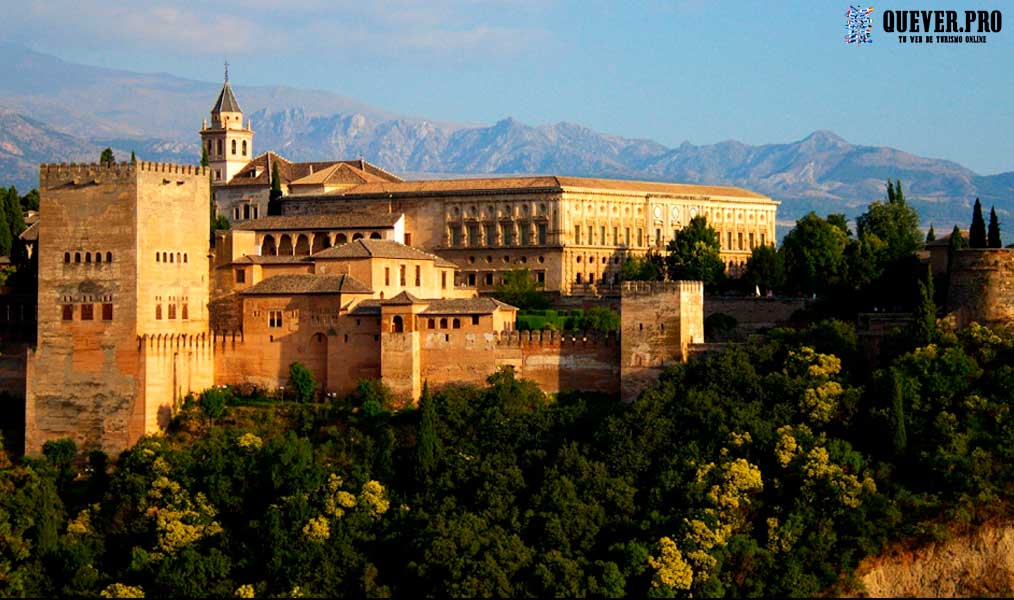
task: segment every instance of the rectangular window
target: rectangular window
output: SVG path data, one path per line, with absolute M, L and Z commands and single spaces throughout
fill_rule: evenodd
M 587 229 L 588 239 L 588 243 L 589 245 L 594 244 L 593 230 L 593 226 L 588 224 Z
M 740 250 L 744 250 L 744 243 L 743 234 L 742 232 L 738 232 L 738 249 Z
M 656 246 L 660 248 L 662 245 L 663 240 L 662 239 L 661 229 L 657 227 L 655 232 L 656 238 Z
M 595 274 L 593 273 L 589 273 L 588 276 L 588 282 L 589 284 L 593 284 L 595 281 Z
M 754 233 L 753 234 L 752 232 L 748 234 L 749 242 L 749 249 L 753 249 L 755 244 Z
M 245 283 L 245 269 L 235 269 L 235 283 Z
M 575 225 L 575 230 L 574 243 L 577 244 L 581 244 L 582 242 L 581 238 L 582 234 L 581 226 L 579 225 Z
M 485 246 L 496 246 L 496 228 L 494 224 L 487 224 L 484 226 L 485 238 Z
M 403 264 L 399 266 L 400 278 L 400 285 L 404 287 L 406 284 L 406 265 Z
M 406 232 L 404 235 L 404 244 L 407 246 L 411 246 L 411 242 L 412 238 L 411 237 L 411 233 Z
M 540 246 L 544 246 L 548 244 L 548 239 L 547 224 L 543 223 L 539 223 L 537 226 L 538 239 L 538 243 Z
M 469 287 L 470 286 L 475 286 L 476 284 L 476 274 L 472 273 L 468 275 L 467 279 Z
M 87 304 L 81 304 L 81 321 L 87 321 L 94 320 L 94 305 L 89 303 Z
M 625 242 L 624 242 L 626 246 L 630 246 L 631 239 L 631 235 L 630 228 L 628 227 L 626 228 L 625 229 Z
M 73 320 L 74 306 L 70 304 L 62 305 L 62 320 L 69 321 Z
M 613 232 L 612 237 L 614 246 L 619 245 L 619 242 L 618 227 L 613 227 Z
M 168 305 L 168 319 L 171 320 L 175 320 L 176 318 L 176 303 L 172 303 Z
M 102 305 L 102 320 L 109 321 L 113 319 L 113 305 L 110 303 L 106 303 Z
M 727 232 L 726 239 L 727 237 L 726 249 L 731 250 L 733 249 L 732 234 L 732 232 Z
M 282 310 L 269 310 L 269 328 L 278 328 L 282 327 Z
M 415 286 L 419 287 L 420 285 L 421 287 L 421 266 L 417 265 L 415 267 Z
M 765 245 L 766 242 L 765 237 L 765 233 L 760 233 L 760 243 L 762 246 Z
M 442 289 L 446 289 L 447 285 L 447 272 L 445 271 L 441 273 L 441 285 Z
M 460 226 L 452 226 L 451 229 L 451 245 L 457 247 L 462 246 L 462 230 Z
M 600 226 L 599 237 L 599 241 L 600 245 L 604 245 L 607 243 L 606 232 L 606 227 L 604 226 Z
M 527 246 L 531 245 L 530 232 L 530 225 L 527 223 L 523 223 L 521 226 L 521 246 Z
M 480 317 L 477 315 L 473 315 L 472 318 L 472 325 L 479 325 L 479 323 Z
M 508 246 L 512 246 L 515 244 L 514 237 L 514 227 L 512 223 L 501 224 L 501 233 L 503 241 L 503 245 Z
M 545 284 L 545 272 L 543 271 L 538 271 L 536 274 L 536 281 L 541 284 Z
M 428 329 L 436 329 L 436 323 L 435 319 L 429 317 L 428 322 Z
M 158 320 L 162 320 L 163 316 L 162 309 L 162 305 L 160 304 L 156 304 L 155 319 Z
M 484 274 L 484 281 L 485 285 L 490 286 L 494 285 L 493 284 L 493 274 L 491 273 L 488 273 Z
M 390 268 L 385 266 L 384 271 L 384 285 L 389 287 L 390 283 Z
M 479 225 L 474 223 L 468 224 L 468 245 L 472 247 L 476 247 L 480 246 L 480 242 Z
M 637 246 L 642 248 L 643 244 L 643 232 L 642 228 L 637 228 Z
M 182 304 L 181 312 L 182 312 L 181 316 L 182 320 L 188 320 L 188 304 L 184 303 L 185 304 Z

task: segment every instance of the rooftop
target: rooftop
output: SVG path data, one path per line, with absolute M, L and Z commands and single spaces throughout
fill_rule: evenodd
M 381 258 L 412 260 L 427 260 L 434 261 L 437 267 L 457 268 L 455 264 L 441 257 L 392 240 L 373 240 L 364 238 L 323 250 L 313 255 L 313 259 Z
M 373 294 L 372 290 L 365 284 L 348 275 L 285 274 L 270 277 L 241 292 L 246 295 L 282 295 L 305 294 L 340 294 L 344 293 L 361 294 Z
M 231 229 L 260 231 L 273 230 L 310 230 L 356 228 L 392 228 L 402 217 L 401 213 L 353 213 L 308 215 L 293 215 L 271 216 L 234 223 Z
M 345 164 L 349 169 L 343 169 L 341 176 L 367 182 L 401 182 L 400 178 L 364 160 L 342 161 L 292 162 L 273 152 L 266 152 L 251 159 L 226 185 L 231 186 L 268 186 L 271 182 L 271 172 L 274 165 L 278 165 L 279 178 L 286 184 L 297 182 L 302 179 L 323 171 L 334 174 L 334 167 Z
M 231 112 L 242 112 L 237 100 L 228 81 L 226 81 L 223 86 L 212 110 L 212 113 Z

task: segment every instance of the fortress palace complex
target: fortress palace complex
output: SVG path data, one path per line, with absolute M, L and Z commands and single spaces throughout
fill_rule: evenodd
M 187 395 L 218 385 L 254 385 L 274 390 L 285 385 L 291 362 L 305 364 L 326 393 L 348 394 L 360 380 L 379 378 L 406 402 L 417 399 L 424 384 L 481 383 L 498 368 L 510 367 L 548 392 L 581 389 L 634 398 L 667 364 L 685 359 L 689 345 L 703 342 L 703 294 L 700 282 L 617 282 L 623 260 L 663 246 L 693 217 L 701 214 L 721 234 L 723 258 L 732 270 L 742 267 L 753 246 L 774 243 L 777 201 L 739 188 L 549 176 L 421 181 L 405 181 L 363 160 L 293 163 L 271 152 L 253 156 L 253 134 L 227 81 L 200 133 L 209 168 L 145 162 L 114 165 L 43 165 L 40 170 L 38 337 L 28 356 L 26 398 L 26 451 L 36 454 L 46 440 L 72 436 L 82 447 L 117 451 L 164 427 Z M 504 272 L 526 267 L 546 292 L 611 298 L 621 309 L 620 335 L 515 331 L 517 309 L 482 294 L 497 285 Z M 231 221 L 231 229 L 217 232 L 210 249 L 207 226 L 212 207 Z

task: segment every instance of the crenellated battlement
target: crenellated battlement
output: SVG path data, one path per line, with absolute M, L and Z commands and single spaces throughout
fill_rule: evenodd
M 203 332 L 199 334 L 169 333 L 141 334 L 137 336 L 138 349 L 157 350 L 202 349 L 209 349 L 213 346 L 215 339 L 212 335 Z
M 562 332 L 550 330 L 537 330 L 535 331 L 502 331 L 498 333 L 496 342 L 499 347 L 552 346 L 592 346 L 596 345 L 615 346 L 618 342 L 618 336 L 614 333 L 605 333 L 597 331 L 573 332 Z
M 95 185 L 105 183 L 118 183 L 131 180 L 139 173 L 154 173 L 178 176 L 197 176 L 208 177 L 209 168 L 195 165 L 142 161 L 113 163 L 107 165 L 95 163 L 53 163 L 40 165 L 40 185 L 47 188 L 70 183 L 76 185 Z
M 627 297 L 667 294 L 677 295 L 688 294 L 703 294 L 703 283 L 700 281 L 626 281 L 621 283 L 621 297 Z

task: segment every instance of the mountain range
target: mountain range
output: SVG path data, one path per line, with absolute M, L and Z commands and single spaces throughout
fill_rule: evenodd
M 485 174 L 556 174 L 743 186 L 782 201 L 779 220 L 786 224 L 808 212 L 858 214 L 872 201 L 883 198 L 886 178 L 902 179 L 907 197 L 920 212 L 924 226 L 934 222 L 938 231 L 969 222 L 973 200 L 979 196 L 986 206 L 995 205 L 1002 219 L 1014 216 L 1014 172 L 983 176 L 955 162 L 916 156 L 894 148 L 853 144 L 829 131 L 819 131 L 790 143 L 751 145 L 732 140 L 708 145 L 683 144 L 670 148 L 653 141 L 603 134 L 573 123 L 530 126 L 508 117 L 488 126 L 443 122 L 395 114 L 334 93 L 279 86 L 233 87 L 255 130 L 255 151 L 273 150 L 292 160 L 319 160 L 361 157 L 410 179 Z M 140 159 L 194 163 L 200 156 L 198 131 L 216 96 L 221 84 L 189 80 L 166 74 L 145 74 L 76 64 L 17 46 L 0 45 L 0 180 L 26 190 L 36 185 L 39 162 L 93 161 L 107 145 L 123 160 L 133 151 Z

